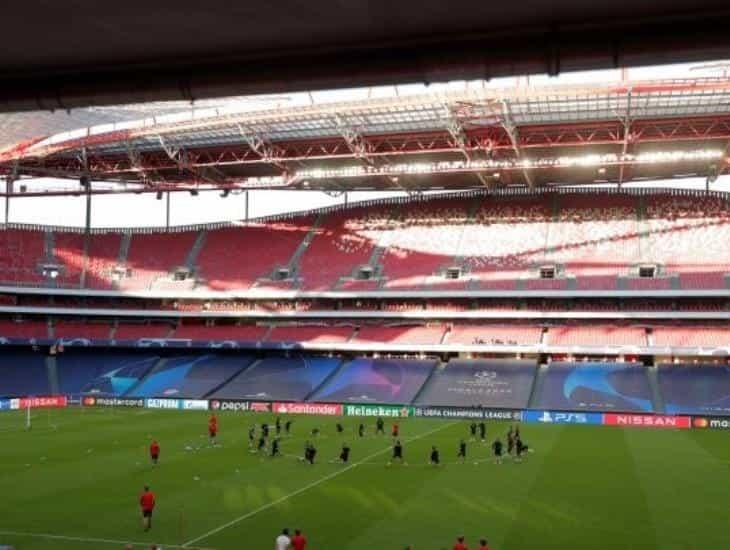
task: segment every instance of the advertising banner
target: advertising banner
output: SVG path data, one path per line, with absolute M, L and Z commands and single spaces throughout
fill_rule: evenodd
M 384 417 L 389 417 L 402 418 L 414 415 L 414 407 L 395 405 L 375 405 L 365 404 L 353 405 L 348 404 L 344 405 L 344 416 Z
M 153 409 L 181 409 L 182 404 L 181 400 L 177 399 L 171 399 L 149 398 L 145 400 L 145 407 Z
M 6 410 L 10 409 L 10 400 L 6 399 L 0 399 L 0 410 Z
M 311 403 L 286 403 L 274 402 L 272 408 L 273 412 L 277 414 L 306 414 L 328 416 L 343 416 L 343 405 L 339 404 Z
M 68 402 L 66 396 L 39 396 L 37 397 L 27 397 L 16 399 L 12 399 L 10 407 L 12 409 L 43 408 L 63 408 L 67 406 Z
M 416 406 L 412 408 L 412 415 L 416 417 L 431 418 L 475 419 L 478 420 L 498 420 L 521 421 L 523 413 L 521 411 L 509 410 L 489 410 L 474 408 L 442 407 L 422 407 Z
M 189 400 L 187 399 L 182 401 L 182 408 L 185 410 L 208 410 L 208 405 L 209 405 L 207 400 Z
M 700 429 L 730 429 L 730 417 L 692 417 L 692 427 Z
M 271 412 L 271 403 L 265 402 L 253 402 L 244 400 L 224 399 L 218 399 L 214 400 L 209 400 L 209 406 L 210 410 L 215 411 L 250 412 Z
M 87 396 L 82 398 L 81 402 L 83 406 L 117 407 L 144 407 L 144 399 L 138 398 L 120 398 Z
M 691 427 L 691 418 L 686 416 L 650 415 L 620 414 L 608 413 L 603 415 L 604 417 L 603 424 L 611 426 L 625 426 L 640 427 L 663 428 L 670 428 L 687 429 Z
M 525 411 L 522 418 L 524 422 L 533 423 L 573 424 L 585 424 L 598 425 L 602 424 L 603 416 L 601 413 L 586 412 L 571 412 L 549 411 Z

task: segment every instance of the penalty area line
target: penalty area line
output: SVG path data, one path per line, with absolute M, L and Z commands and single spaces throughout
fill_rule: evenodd
M 238 517 L 224 524 L 182 544 L 181 548 L 194 549 L 193 545 L 233 526 L 266 510 L 276 506 L 321 484 L 345 473 L 362 464 L 364 464 L 370 460 L 389 451 L 392 448 L 389 446 L 367 456 L 361 460 L 341 469 L 320 478 L 292 492 Z M 405 440 L 407 442 L 411 442 L 440 431 L 456 423 L 452 422 L 440 426 L 434 429 Z
M 6 530 L 0 530 L 0 535 L 5 536 L 32 538 L 38 538 L 50 540 L 70 541 L 94 544 L 106 544 L 118 546 L 127 545 L 131 545 L 137 547 L 149 548 L 151 542 L 145 542 L 122 540 L 99 538 L 71 536 L 43 533 L 26 532 Z M 194 547 L 194 546 L 159 543 L 159 546 L 165 548 L 180 549 L 185 548 L 189 550 L 212 550 L 204 547 Z

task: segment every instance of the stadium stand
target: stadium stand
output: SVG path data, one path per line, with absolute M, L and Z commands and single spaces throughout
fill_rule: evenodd
M 660 364 L 658 368 L 658 381 L 666 413 L 673 414 L 730 415 L 730 366 L 683 364 Z
M 353 340 L 354 343 L 377 343 L 400 344 L 440 344 L 445 333 L 445 327 L 440 325 L 432 326 L 366 326 L 362 326 Z
M 270 332 L 266 337 L 266 341 L 271 342 L 296 342 L 319 343 L 340 343 L 347 342 L 352 336 L 355 329 L 351 326 L 329 326 L 325 325 L 311 326 L 304 325 L 300 326 L 289 325 L 287 326 L 274 326 Z
M 142 338 L 163 338 L 167 337 L 171 330 L 171 325 L 163 323 L 156 323 L 136 322 L 138 323 L 126 322 L 122 323 L 120 322 L 116 328 L 114 334 L 114 339 L 119 340 L 134 340 Z
M 342 363 L 339 358 L 294 356 L 296 357 L 269 357 L 256 362 L 210 396 L 214 399 L 241 399 L 302 401 L 326 380 Z
M 445 342 L 452 344 L 498 344 L 527 345 L 540 343 L 542 332 L 542 328 L 538 326 L 493 324 L 465 324 L 453 324 L 445 337 Z
M 697 326 L 690 325 L 686 326 L 655 326 L 652 330 L 652 337 L 654 346 L 689 347 L 699 347 L 726 346 L 730 345 L 730 327 L 726 326 Z
M 105 340 L 111 338 L 112 323 L 108 322 L 63 320 L 56 320 L 53 325 L 54 334 L 55 338 L 62 339 L 84 338 L 89 339 L 100 339 Z
M 413 400 L 436 366 L 436 360 L 358 358 L 348 363 L 310 399 L 325 402 L 407 404 Z
M 59 275 L 57 279 L 58 285 L 62 287 L 79 287 L 81 283 L 81 275 L 84 269 L 84 236 L 78 233 L 54 232 L 54 250 L 55 262 L 63 266 L 63 270 Z
M 97 376 L 88 380 L 85 384 L 81 385 L 80 390 L 81 394 L 104 396 L 122 396 L 134 387 L 160 360 L 159 356 L 153 355 L 107 350 L 103 352 L 90 353 L 77 357 L 75 368 L 80 370 L 85 369 L 90 373 L 95 372 Z M 65 375 L 63 371 L 65 354 L 59 358 L 59 379 L 63 379 Z
M 619 346 L 633 345 L 638 346 L 647 346 L 646 329 L 639 327 L 629 327 L 606 325 L 586 325 L 584 326 L 569 326 L 551 327 L 547 333 L 547 341 L 550 345 L 559 346 L 587 346 L 592 345 Z
M 45 236 L 43 232 L 10 229 L 0 230 L 0 281 L 10 284 L 32 284 L 41 285 L 46 281 L 37 266 L 45 260 L 44 240 Z
M 0 357 L 0 396 L 9 397 L 40 395 L 48 395 L 50 391 L 50 384 L 44 355 L 37 352 L 16 350 L 4 350 Z
M 415 403 L 426 406 L 486 407 L 491 408 L 522 409 L 527 408 L 536 371 L 535 361 L 501 360 L 462 360 L 456 359 L 451 361 L 443 368 L 437 369 L 419 393 Z
M 175 338 L 199 340 L 220 340 L 257 341 L 261 340 L 269 329 L 267 326 L 226 324 L 207 325 L 186 320 L 184 324 L 179 325 L 172 334 L 170 338 Z
M 92 235 L 89 240 L 88 256 L 86 274 L 86 287 L 94 289 L 111 289 L 114 278 L 114 269 L 119 266 L 119 255 L 122 237 L 117 233 Z M 80 259 L 76 258 L 74 262 L 83 264 L 83 258 Z M 68 261 L 72 261 L 70 257 Z
M 453 263 L 458 250 L 462 232 L 467 221 L 469 203 L 459 199 L 441 199 L 403 205 L 398 216 L 384 237 L 388 247 L 382 257 L 383 275 L 386 280 L 385 289 L 420 289 L 425 286 L 430 276 L 435 275 Z M 464 286 L 464 281 L 455 281 L 453 286 Z
M 157 287 L 174 290 L 180 286 L 164 278 L 170 270 L 184 264 L 200 236 L 202 245 L 192 270 L 200 288 L 215 290 L 277 289 L 330 290 L 466 290 L 612 290 L 725 289 L 730 271 L 730 216 L 726 199 L 719 196 L 688 196 L 660 191 L 643 194 L 596 191 L 502 195 L 409 201 L 398 204 L 358 207 L 277 221 L 259 222 L 244 226 L 169 234 L 133 234 L 126 255 L 125 238 L 120 233 L 94 234 L 90 238 L 85 287 L 100 289 L 145 289 L 158 279 Z M 0 279 L 12 284 L 42 285 L 46 282 L 37 267 L 45 258 L 43 232 L 8 228 L 0 233 Z M 56 232 L 54 255 L 64 267 L 55 284 L 76 287 L 84 270 L 83 235 Z M 358 268 L 369 267 L 372 279 L 359 280 Z M 274 274 L 278 268 L 289 268 L 291 275 L 280 280 Z M 638 276 L 641 265 L 652 268 L 649 275 Z M 455 270 L 453 279 L 445 278 L 447 267 Z M 551 276 L 541 273 L 541 268 L 550 268 Z
M 187 257 L 197 237 L 197 233 L 191 232 L 184 232 L 172 234 L 159 233 L 134 235 L 131 239 L 125 265 L 130 271 L 130 275 L 120 282 L 120 288 L 130 290 L 146 289 L 151 287 L 156 280 L 167 276 L 173 269 L 184 266 Z
M 0 337 L 13 338 L 25 338 L 29 339 L 36 338 L 48 338 L 48 324 L 44 321 L 24 321 L 20 322 L 12 321 L 0 321 Z
M 205 236 L 205 241 L 197 259 L 197 272 L 209 289 L 215 290 L 248 289 L 260 278 L 269 278 L 275 268 L 286 267 L 309 230 L 313 222 L 313 217 L 302 217 L 284 222 L 274 222 L 208 231 Z M 246 261 L 242 260 L 244 253 Z
M 225 383 L 249 365 L 253 361 L 251 357 L 238 355 L 233 356 L 206 354 L 166 357 L 152 369 L 128 395 L 135 397 L 179 397 L 197 399 L 202 398 Z
M 331 214 L 315 229 L 314 237 L 300 259 L 297 274 L 301 279 L 301 288 L 307 290 L 328 290 L 335 287 L 341 277 L 353 277 L 358 267 L 368 264 L 380 233 L 388 223 L 388 211 L 376 208 L 360 208 Z
M 547 410 L 576 410 L 634 412 L 654 412 L 646 366 L 641 365 L 614 363 L 564 363 L 556 362 L 549 365 L 544 375 L 535 406 Z
M 109 384 L 103 392 L 114 393 L 115 385 L 118 394 L 124 393 L 123 372 L 116 378 L 108 373 L 123 365 L 127 365 L 137 360 L 140 356 L 130 353 L 103 352 L 69 348 L 56 356 L 57 369 L 60 392 L 72 395 L 78 394 L 98 382 L 100 382 L 106 377 Z M 149 367 L 152 362 L 156 361 L 156 357 L 143 357 L 142 362 Z

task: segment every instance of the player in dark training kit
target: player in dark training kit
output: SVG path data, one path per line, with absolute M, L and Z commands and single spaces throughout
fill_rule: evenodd
M 276 435 L 279 436 L 281 432 L 281 421 L 280 417 L 277 416 L 276 420 L 275 421 L 275 427 Z
M 281 456 L 280 449 L 280 444 L 279 439 L 278 437 L 273 439 L 271 446 L 271 451 L 270 455 L 273 459 L 273 457 Z
M 440 454 L 436 446 L 432 446 L 432 447 L 430 455 L 429 463 L 434 466 L 439 466 L 440 464 Z
M 307 441 L 305 447 L 304 458 L 301 460 L 310 464 L 310 465 L 314 465 L 314 461 L 317 453 L 316 449 L 311 442 Z
M 379 417 L 376 421 L 376 434 L 384 435 L 384 423 L 383 419 Z
M 393 447 L 392 460 L 387 464 L 390 465 L 393 461 L 398 460 L 401 464 L 405 464 L 403 456 L 403 448 L 400 440 L 396 440 L 396 441 Z
M 514 447 L 515 440 L 515 436 L 513 432 L 511 425 L 510 427 L 507 436 L 507 454 L 511 455 L 513 451 Z
M 521 461 L 524 453 L 528 452 L 529 448 L 527 444 L 523 443 L 523 442 L 519 436 L 516 439 L 515 445 L 516 457 L 515 457 L 517 461 Z
M 360 423 L 358 429 L 358 434 L 360 438 L 364 437 L 365 431 L 365 425 L 362 423 Z
M 339 456 L 339 460 L 344 464 L 349 464 L 350 448 L 346 443 L 343 443 L 341 451 Z
M 344 428 L 342 424 L 338 422 L 337 424 L 336 422 L 336 430 L 338 435 L 342 435 L 343 431 L 344 433 Z
M 463 465 L 467 457 L 467 447 L 466 442 L 462 439 L 460 442 L 457 457 Z
M 470 425 L 470 430 L 471 438 L 472 440 L 476 440 L 477 423 L 473 422 Z
M 248 433 L 249 449 L 253 449 L 255 444 L 255 426 L 251 426 L 248 431 Z
M 285 432 L 287 436 L 290 435 L 292 422 L 291 420 L 287 420 L 285 424 Z
M 259 438 L 257 448 L 255 452 L 261 453 L 265 453 L 266 439 L 262 434 Z
M 484 442 L 486 441 L 486 425 L 484 421 L 483 421 L 479 423 L 479 428 L 481 441 Z
M 492 447 L 494 458 L 495 463 L 501 464 L 502 460 L 503 446 L 502 442 L 498 438 L 493 442 Z
M 263 424 L 262 425 L 262 436 L 267 439 L 268 439 L 269 435 L 269 425 L 265 423 Z

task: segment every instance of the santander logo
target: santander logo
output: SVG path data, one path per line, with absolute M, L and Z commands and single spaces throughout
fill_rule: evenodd
M 274 403 L 273 410 L 275 413 L 286 414 L 305 414 L 329 416 L 335 416 L 342 415 L 343 411 L 343 406 L 339 404 L 305 403 Z

